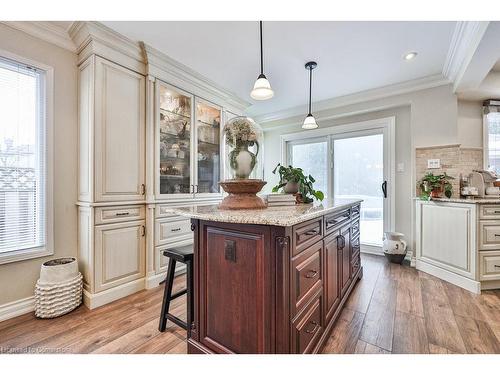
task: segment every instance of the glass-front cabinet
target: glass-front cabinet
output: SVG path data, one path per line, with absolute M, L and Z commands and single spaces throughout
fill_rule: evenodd
M 199 98 L 170 85 L 157 81 L 157 101 L 159 129 L 158 135 L 158 172 L 156 193 L 160 197 L 177 199 L 199 197 L 215 197 L 221 194 L 219 183 L 221 178 L 220 135 L 222 111 L 221 107 Z
M 197 166 L 197 178 L 195 191 L 197 194 L 216 193 L 220 192 L 219 184 L 221 167 L 220 160 L 220 146 L 221 108 L 203 100 L 196 98 L 196 107 L 195 116 L 196 120 Z
M 159 110 L 159 194 L 179 194 L 190 195 L 193 193 L 192 170 L 192 133 L 193 103 L 194 99 L 191 95 L 166 85 L 160 84 L 158 92 L 159 100 L 158 108 Z

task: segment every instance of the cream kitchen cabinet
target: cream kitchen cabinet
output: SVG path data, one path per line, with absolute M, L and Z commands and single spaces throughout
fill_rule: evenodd
M 145 92 L 146 82 L 144 76 L 98 56 L 92 55 L 79 67 L 80 103 L 80 149 L 79 166 L 80 176 L 79 191 L 80 201 L 91 202 L 112 202 L 145 200 Z
M 472 292 L 478 293 L 485 289 L 495 289 L 500 287 L 500 222 L 500 203 L 491 204 L 491 200 L 451 200 L 442 199 L 429 201 L 416 200 L 416 268 L 459 286 Z
M 95 291 L 100 292 L 110 288 L 115 287 L 134 280 L 145 277 L 145 220 L 122 223 L 99 225 L 95 227 Z

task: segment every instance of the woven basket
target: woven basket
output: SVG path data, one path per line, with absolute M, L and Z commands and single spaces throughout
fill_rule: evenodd
M 83 278 L 81 274 L 78 270 L 78 266 L 76 258 L 59 258 L 43 263 L 41 267 L 40 277 L 35 288 L 35 315 L 40 318 L 54 318 L 65 314 L 77 308 L 82 303 L 83 282 Z

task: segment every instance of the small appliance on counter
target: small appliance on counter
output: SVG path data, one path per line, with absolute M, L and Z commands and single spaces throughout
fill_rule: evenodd
M 493 185 L 496 180 L 497 182 L 498 176 L 493 172 L 482 170 L 474 170 L 469 177 L 469 182 L 468 191 L 461 191 L 464 192 L 475 192 L 477 188 L 477 194 L 471 194 L 481 198 L 488 197 L 500 198 L 500 188 Z M 468 195 L 467 193 L 462 195 Z

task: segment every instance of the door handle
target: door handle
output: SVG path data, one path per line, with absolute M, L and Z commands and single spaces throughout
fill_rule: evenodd
M 382 187 L 382 191 L 385 199 L 386 197 L 387 199 L 387 181 L 384 181 L 381 186 Z

